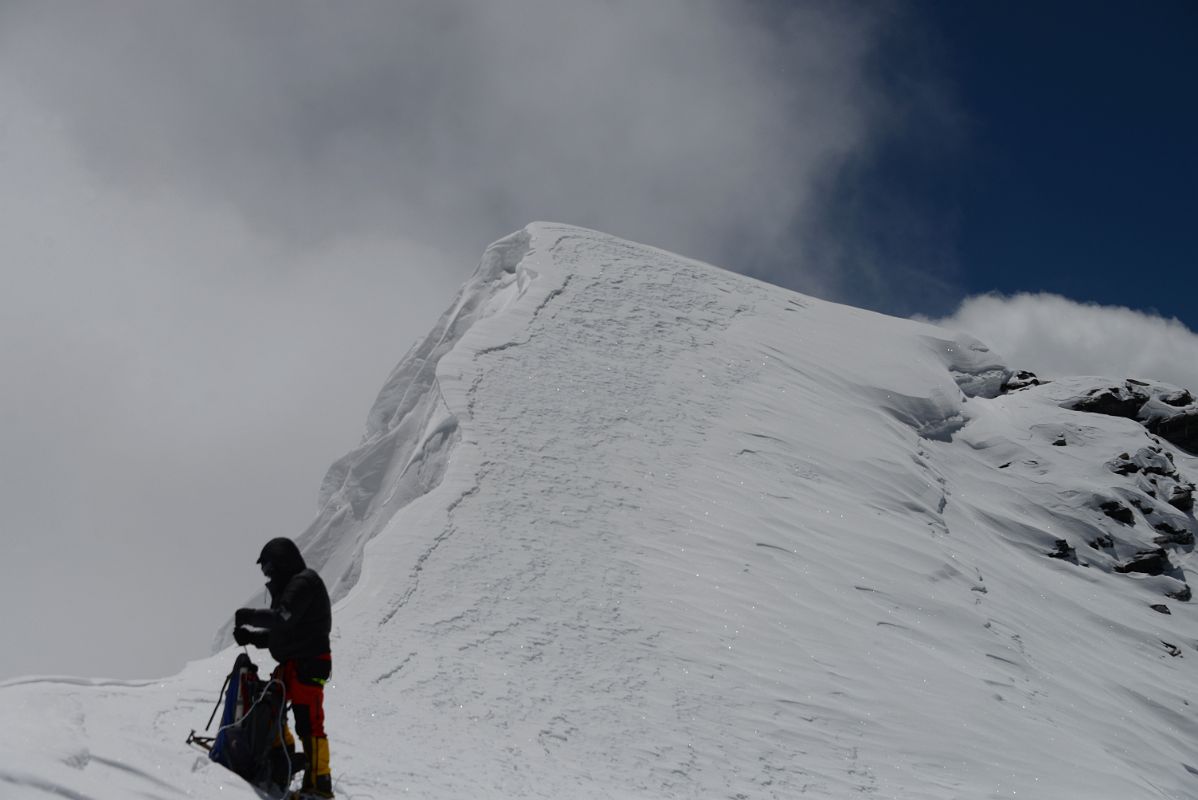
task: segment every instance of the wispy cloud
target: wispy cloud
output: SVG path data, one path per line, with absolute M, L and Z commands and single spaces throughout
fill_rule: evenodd
M 1004 355 L 1012 367 L 1029 369 L 1045 376 L 1097 375 L 1120 379 L 1126 377 L 1153 379 L 1198 390 L 1198 335 L 1178 321 L 1126 308 L 1081 303 L 1053 294 L 1019 294 L 1012 296 L 991 294 L 967 298 L 952 316 L 936 321 L 940 325 L 970 333 Z

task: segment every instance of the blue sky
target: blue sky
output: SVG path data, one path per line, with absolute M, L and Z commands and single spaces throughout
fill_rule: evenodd
M 1062 1 L 1054 2 L 916 2 L 887 30 L 875 65 L 894 102 L 904 104 L 910 117 L 850 181 L 852 191 L 880 198 L 866 205 L 894 225 L 909 221 L 915 238 L 887 237 L 887 226 L 871 228 L 868 213 L 859 216 L 860 234 L 898 262 L 918 259 L 947 284 L 932 295 L 938 304 L 958 300 L 957 292 L 1051 292 L 1079 301 L 1154 311 L 1198 329 L 1198 293 L 1191 289 L 1198 259 L 1198 111 L 1193 77 L 1198 74 L 1198 4 L 1177 0 L 1143 3 Z M 906 209 L 900 219 L 886 213 L 896 205 Z

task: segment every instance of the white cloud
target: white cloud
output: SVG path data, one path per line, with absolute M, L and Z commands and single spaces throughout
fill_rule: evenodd
M 0 635 L 12 644 L 0 653 L 0 677 L 26 671 L 155 675 L 201 653 L 231 604 L 245 598 L 259 582 L 251 556 L 267 537 L 300 532 L 309 520 L 326 465 L 357 441 L 369 403 L 394 361 L 432 322 L 458 282 L 438 252 L 401 238 L 362 234 L 301 249 L 255 230 L 230 210 L 185 194 L 155 193 L 108 184 L 83 168 L 52 116 L 26 102 L 18 90 L 1 91 L 9 115 L 1 137 L 9 159 L 0 196 L 0 270 L 5 288 L 0 294 L 0 508 L 5 556 L 0 561 L 0 607 L 27 611 L 0 615 Z
M 0 506 L 6 558 L 0 560 L 0 607 L 12 609 L 37 596 L 37 617 L 0 613 L 0 677 L 22 670 L 155 675 L 204 650 L 220 620 L 258 583 L 251 555 L 270 536 L 299 533 L 309 519 L 322 471 L 356 442 L 373 393 L 411 342 L 430 328 L 488 242 L 534 219 L 553 219 L 602 229 L 731 266 L 790 250 L 794 221 L 813 207 L 823 178 L 877 135 L 867 67 L 878 20 L 822 0 L 773 6 L 701 0 L 550 0 L 327 3 L 323 2 L 47 4 L 0 3 L 0 412 Z
M 1198 336 L 1179 321 L 1126 308 L 1080 303 L 1057 295 L 1024 293 L 1011 296 L 991 294 L 967 298 L 952 316 L 934 322 L 939 325 L 972 334 L 1006 358 L 1010 367 L 1028 369 L 1044 377 L 1094 375 L 1120 379 L 1127 377 L 1156 380 L 1198 390 Z
M 597 228 L 730 266 L 785 246 L 815 197 L 818 179 L 869 140 L 875 103 L 865 71 L 877 21 L 833 3 L 799 1 L 774 10 L 710 0 L 513 0 L 441 0 L 437 2 L 356 3 L 352 10 L 317 2 L 189 5 L 129 2 L 126 15 L 87 5 L 20 4 L 0 18 L 3 67 L 55 110 L 89 166 L 108 181 L 192 195 L 233 207 L 257 228 L 298 240 L 365 230 L 460 244 L 472 259 L 488 242 L 536 218 Z

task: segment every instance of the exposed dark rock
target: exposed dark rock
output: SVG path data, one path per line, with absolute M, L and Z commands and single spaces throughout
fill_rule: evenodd
M 1194 496 L 1195 486 L 1192 484 L 1177 484 L 1166 499 L 1169 504 L 1178 509 L 1185 512 L 1192 511 L 1194 506 Z
M 1166 604 L 1153 604 L 1149 606 L 1153 610 L 1159 613 L 1167 615 L 1171 615 L 1171 611 Z
M 1182 652 L 1180 648 L 1171 643 L 1161 640 L 1161 643 L 1172 658 L 1173 657 L 1182 657 Z
M 1149 551 L 1140 551 L 1130 560 L 1114 568 L 1117 573 L 1139 573 L 1157 576 L 1174 569 L 1166 551 L 1162 548 Z
M 1176 483 L 1162 476 L 1153 476 L 1142 474 L 1137 477 L 1136 486 L 1143 494 L 1155 499 L 1161 496 L 1162 482 L 1165 490 L 1163 493 L 1166 498 L 1169 494 L 1169 488 Z
M 1181 589 L 1175 592 L 1167 592 L 1166 595 L 1181 602 L 1189 602 L 1192 598 L 1192 592 L 1187 583 Z
M 1158 447 L 1148 447 L 1137 452 L 1136 460 L 1140 465 L 1143 472 L 1147 474 L 1166 476 L 1177 475 L 1176 469 L 1171 459 Z
M 1046 381 L 1041 381 L 1034 373 L 1024 370 L 1020 370 L 1010 375 L 1002 385 L 1001 392 L 1004 393 L 1021 390 L 1033 386 L 1042 385 Z
M 1135 523 L 1135 519 L 1134 512 L 1128 507 L 1122 503 L 1116 500 L 1101 503 L 1100 508 L 1103 513 L 1121 523 L 1130 525 Z
M 1153 523 L 1153 528 L 1160 532 L 1171 535 L 1176 535 L 1186 532 L 1182 529 L 1179 529 L 1167 520 L 1157 522 Z
M 1147 501 L 1140 497 L 1132 497 L 1129 502 L 1144 514 L 1155 513 L 1155 508 L 1151 502 Z
M 1139 449 L 1134 456 L 1124 452 L 1107 462 L 1106 465 L 1111 471 L 1121 475 L 1127 475 L 1139 473 L 1173 477 L 1180 480 L 1180 476 L 1177 470 L 1170 452 L 1159 446 L 1150 446 Z
M 1167 440 L 1173 444 L 1191 453 L 1198 453 L 1198 409 L 1192 409 L 1173 416 L 1153 419 L 1145 423 L 1146 427 L 1153 433 Z
M 1172 454 L 1157 447 L 1149 447 L 1138 450 L 1134 457 L 1127 458 L 1125 453 L 1107 463 L 1108 468 L 1117 474 L 1124 475 L 1138 474 L 1137 486 L 1142 492 L 1151 497 L 1161 499 L 1180 510 L 1188 512 L 1194 508 L 1194 484 L 1186 480 L 1178 471 L 1172 458 Z
M 1090 542 L 1090 546 L 1095 549 L 1108 549 L 1113 550 L 1114 546 L 1114 541 L 1112 537 L 1108 536 L 1100 536 Z
M 1074 564 L 1078 564 L 1075 548 L 1071 547 L 1065 539 L 1059 539 L 1054 542 L 1056 550 L 1047 554 L 1049 557 L 1068 561 Z
M 1191 391 L 1129 379 L 1121 385 L 1095 388 L 1086 395 L 1066 402 L 1062 406 L 1075 410 L 1121 417 L 1139 421 L 1152 433 L 1192 453 L 1198 452 L 1198 406 Z
M 1178 391 L 1164 394 L 1160 396 L 1161 401 L 1169 405 L 1176 407 L 1183 407 L 1191 405 L 1195 402 L 1195 397 L 1187 390 L 1183 389 Z
M 1131 457 L 1128 453 L 1122 453 L 1107 464 L 1109 469 L 1119 475 L 1127 475 L 1139 472 L 1140 467 Z
M 1149 399 L 1149 394 L 1126 385 L 1122 387 L 1101 388 L 1092 390 L 1087 396 L 1076 400 L 1069 406 L 1075 410 L 1127 418 L 1136 419 L 1140 410 Z
M 1172 544 L 1184 546 L 1189 546 L 1194 544 L 1194 536 L 1192 532 L 1186 529 L 1179 529 L 1167 521 L 1163 521 L 1154 523 L 1153 528 L 1165 535 L 1155 537 L 1154 541 L 1158 544 Z
M 1067 446 L 1067 442 L 1066 438 L 1062 433 L 1053 443 L 1053 445 L 1061 447 Z

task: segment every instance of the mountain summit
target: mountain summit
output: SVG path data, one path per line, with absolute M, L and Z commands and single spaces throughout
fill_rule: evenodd
M 1198 409 L 1188 392 L 1147 382 L 1082 378 L 1044 382 L 1012 368 L 977 341 L 929 326 L 806 297 L 665 252 L 578 228 L 539 222 L 494 244 L 435 329 L 400 362 L 369 414 L 365 439 L 330 469 L 321 489 L 321 512 L 299 541 L 334 593 L 333 679 L 325 697 L 337 792 L 344 798 L 962 798 L 1190 798 L 1198 796 L 1198 728 L 1194 698 L 1198 622 L 1190 598 L 1197 458 L 1182 448 Z M 0 688 L 0 795 L 6 798 L 255 797 L 237 778 L 183 747 L 188 729 L 202 725 L 234 655 L 227 649 L 164 681 L 128 683 L 58 678 L 12 680 Z

